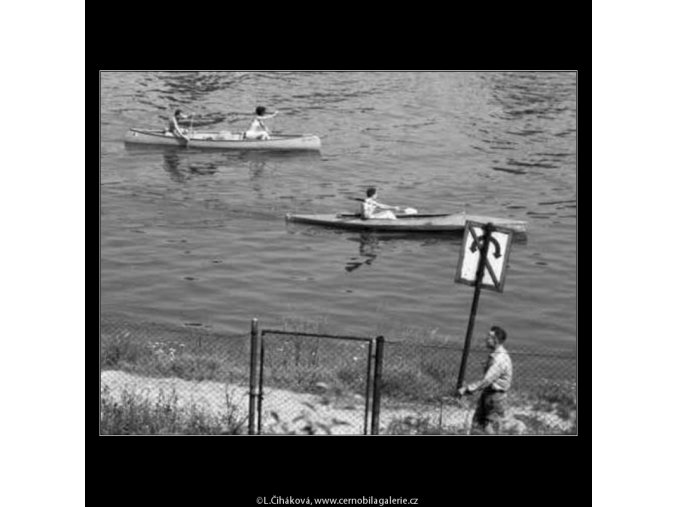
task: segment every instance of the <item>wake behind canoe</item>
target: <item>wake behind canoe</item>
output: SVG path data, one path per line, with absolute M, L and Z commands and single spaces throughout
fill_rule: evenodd
M 526 233 L 528 223 L 524 221 L 458 213 L 456 214 L 407 215 L 398 216 L 398 220 L 385 220 L 373 219 L 365 220 L 355 215 L 345 214 L 315 214 L 311 215 L 297 214 L 286 214 L 286 220 L 291 222 L 351 230 L 361 230 L 403 232 L 462 232 L 465 228 L 466 221 L 474 221 L 482 223 L 492 223 L 497 226 L 505 227 L 519 233 Z
M 224 131 L 195 131 L 189 135 L 190 139 L 188 144 L 189 148 L 212 149 L 261 150 L 320 150 L 321 142 L 318 136 L 307 134 L 273 135 L 268 140 L 242 139 L 242 135 Z M 161 130 L 150 130 L 130 128 L 125 136 L 125 143 L 153 145 L 176 146 L 186 146 L 185 141 Z

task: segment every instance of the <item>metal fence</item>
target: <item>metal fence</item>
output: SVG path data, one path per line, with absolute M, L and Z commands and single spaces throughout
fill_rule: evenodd
M 383 362 L 383 374 L 381 382 L 381 433 L 398 434 L 465 434 L 469 431 L 478 395 L 456 400 L 453 395 L 462 354 L 462 347 L 455 345 L 435 345 L 416 343 L 386 341 Z M 502 432 L 510 434 L 576 434 L 577 409 L 576 382 L 576 357 L 570 353 L 542 353 L 526 350 L 514 350 L 507 346 L 513 365 L 513 383 L 508 395 L 508 413 Z M 470 350 L 465 375 L 466 383 L 481 380 L 489 351 L 479 348 Z
M 105 434 L 197 434 L 246 433 L 248 417 L 247 402 L 249 394 L 249 334 L 231 335 L 216 333 L 206 329 L 151 323 L 132 322 L 124 318 L 105 316 L 100 319 L 100 413 L 100 433 Z
M 101 319 L 100 355 L 101 377 L 101 433 L 106 434 L 245 434 L 467 434 L 477 396 L 460 399 L 452 397 L 462 350 L 459 345 L 382 341 L 379 349 L 377 338 L 342 336 L 258 328 L 242 335 L 224 335 L 204 329 L 129 322 L 123 318 L 107 317 Z M 513 349 L 507 344 L 514 368 L 513 385 L 508 397 L 510 409 L 503 432 L 510 434 L 575 434 L 577 429 L 576 356 Z M 469 355 L 465 378 L 468 382 L 481 379 L 488 351 L 475 348 Z
M 374 340 L 369 338 L 307 333 L 279 330 L 262 330 L 261 334 L 258 388 L 257 429 L 258 434 L 277 433 L 332 434 L 368 434 L 372 378 L 371 371 L 373 360 Z

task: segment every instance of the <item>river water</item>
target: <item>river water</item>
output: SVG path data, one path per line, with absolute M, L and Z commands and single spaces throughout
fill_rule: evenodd
M 577 290 L 576 73 L 552 72 L 105 72 L 101 73 L 100 244 L 101 311 L 149 322 L 159 322 L 229 333 L 245 333 L 253 316 L 269 328 L 291 320 L 319 323 L 324 331 L 368 335 L 379 333 L 393 339 L 439 339 L 459 343 L 465 336 L 473 289 L 453 282 L 461 243 L 460 236 L 394 236 L 344 232 L 285 223 L 284 213 L 354 211 L 367 186 L 376 185 L 380 201 L 433 213 L 460 211 L 529 221 L 528 238 L 513 243 L 504 293 L 482 291 L 476 325 L 476 338 L 494 323 L 506 328 L 510 342 L 546 349 L 573 349 L 576 342 Z M 306 154 L 245 153 L 126 146 L 122 139 L 128 127 L 160 128 L 173 107 L 198 115 L 193 128 L 243 130 L 257 104 L 281 113 L 267 124 L 281 133 L 314 133 L 322 138 L 322 152 Z

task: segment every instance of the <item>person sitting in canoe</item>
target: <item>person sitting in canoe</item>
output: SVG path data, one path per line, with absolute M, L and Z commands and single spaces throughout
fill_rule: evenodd
M 178 121 L 181 119 L 186 119 L 188 116 L 183 115 L 180 109 L 177 109 L 174 114 L 170 119 L 168 126 L 168 132 L 179 138 L 180 138 L 188 142 L 190 138 L 188 138 L 180 127 Z
M 265 140 L 270 138 L 270 131 L 265 125 L 262 120 L 266 120 L 275 117 L 278 113 L 277 111 L 271 114 L 266 115 L 266 108 L 262 106 L 258 106 L 255 111 L 255 115 L 256 115 L 248 129 L 244 134 L 243 139 L 261 139 Z
M 375 187 L 369 187 L 366 192 L 367 198 L 362 201 L 361 208 L 361 218 L 365 220 L 372 219 L 397 219 L 397 216 L 390 210 L 400 211 L 400 207 L 396 206 L 390 206 L 376 201 L 377 191 Z

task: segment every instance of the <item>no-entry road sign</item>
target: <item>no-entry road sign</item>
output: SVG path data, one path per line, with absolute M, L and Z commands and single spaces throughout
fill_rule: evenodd
M 478 222 L 467 221 L 457 268 L 455 282 L 475 286 L 477 278 L 478 267 L 483 247 L 487 247 L 484 268 L 484 273 L 481 280 L 481 287 L 499 292 L 503 291 L 512 237 L 512 230 L 491 225 L 488 228 L 489 232 L 485 233 L 486 225 Z

